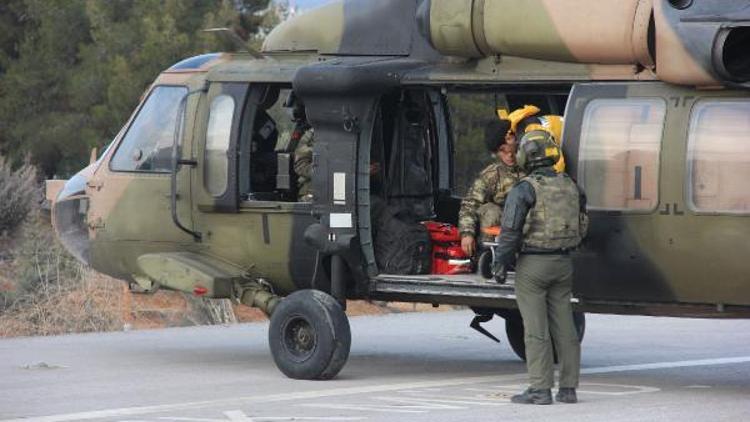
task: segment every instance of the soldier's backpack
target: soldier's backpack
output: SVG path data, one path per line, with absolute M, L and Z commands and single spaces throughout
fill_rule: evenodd
M 376 262 L 381 273 L 392 274 L 425 274 L 430 273 L 432 263 L 431 258 L 432 251 L 430 235 L 427 229 L 417 221 L 416 216 L 407 209 L 400 209 L 392 207 L 387 207 L 372 219 L 375 223 L 374 230 L 374 247 Z

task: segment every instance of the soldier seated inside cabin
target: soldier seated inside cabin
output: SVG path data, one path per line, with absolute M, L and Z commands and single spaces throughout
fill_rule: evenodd
M 313 166 L 312 159 L 313 155 L 314 129 L 305 122 L 308 127 L 300 136 L 295 128 L 292 136 L 299 136 L 298 144 L 295 149 L 294 160 L 294 170 L 297 176 L 298 201 L 303 202 L 312 202 L 313 198 L 312 188 L 311 184 L 312 180 Z M 304 113 L 304 107 L 301 112 Z
M 473 256 L 477 249 L 477 237 L 481 241 L 491 241 L 495 239 L 490 235 L 483 233 L 481 229 L 500 225 L 505 199 L 512 186 L 523 176 L 523 172 L 516 164 L 516 138 L 511 129 L 511 121 L 503 119 L 491 121 L 485 128 L 485 143 L 488 151 L 498 160 L 481 171 L 461 203 L 459 214 L 459 230 L 461 234 L 461 247 L 467 255 Z
M 292 131 L 283 133 L 279 143 L 287 151 L 293 151 L 293 168 L 296 179 L 297 200 L 301 202 L 312 202 L 313 198 L 311 183 L 312 181 L 312 164 L 314 136 L 314 130 L 307 120 L 305 107 L 302 101 L 291 91 L 284 104 L 285 108 L 292 108 L 292 121 L 294 125 Z

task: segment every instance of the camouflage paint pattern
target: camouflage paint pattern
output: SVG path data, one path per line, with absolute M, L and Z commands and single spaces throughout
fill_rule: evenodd
M 591 212 L 591 236 L 582 254 L 576 257 L 578 273 L 574 290 L 584 306 L 604 313 L 634 301 L 671 312 L 671 304 L 709 304 L 718 306 L 750 305 L 750 284 L 746 283 L 750 230 L 747 215 L 707 214 L 691 209 L 687 196 L 687 131 L 692 107 L 703 98 L 748 98 L 747 92 L 735 88 L 748 86 L 750 70 L 742 66 L 742 53 L 723 42 L 742 31 L 750 13 L 745 1 L 698 2 L 682 10 L 667 0 L 594 1 L 570 0 L 489 1 L 485 0 L 352 0 L 336 2 L 286 21 L 269 35 L 263 47 L 265 60 L 241 54 L 223 54 L 195 69 L 166 70 L 153 85 L 181 85 L 196 93 L 187 99 L 181 157 L 196 160 L 196 167 L 183 166 L 177 174 L 177 219 L 204 237 L 198 242 L 171 222 L 170 174 L 114 172 L 107 166 L 126 131 L 121 132 L 103 158 L 80 173 L 85 178 L 86 222 L 93 268 L 130 282 L 156 273 L 144 255 L 157 261 L 182 253 L 196 254 L 232 280 L 264 278 L 279 295 L 311 286 L 316 252 L 302 240 L 306 228 L 315 222 L 329 223 L 328 216 L 318 214 L 330 196 L 310 204 L 254 201 L 238 202 L 236 211 L 224 212 L 203 186 L 205 136 L 211 87 L 229 83 L 296 83 L 295 76 L 317 67 L 342 73 L 374 66 L 368 77 L 397 86 L 440 90 L 447 87 L 482 87 L 499 90 L 508 87 L 537 86 L 540 91 L 573 88 L 565 115 L 564 146 L 569 174 L 577 175 L 580 131 L 584 107 L 594 98 L 657 97 L 668 103 L 658 177 L 658 206 L 642 212 Z M 322 84 L 307 94 L 332 103 L 318 115 L 342 115 L 353 124 L 344 129 L 331 126 L 320 128 L 325 137 L 353 139 L 357 119 L 365 128 L 370 115 L 352 115 L 354 96 L 374 95 L 354 79 L 341 79 L 336 87 L 346 87 L 351 97 Z M 194 285 L 182 280 L 168 285 L 189 292 Z M 367 184 L 367 171 L 347 175 Z M 369 211 L 365 200 L 357 204 L 359 214 Z M 359 216 L 354 217 L 355 225 L 368 223 Z M 317 184 L 333 191 L 321 177 Z M 358 163 L 365 170 L 370 163 Z
M 584 299 L 619 300 L 627 297 L 630 301 L 701 303 L 746 305 L 750 300 L 750 285 L 744 281 L 747 270 L 746 258 L 750 252 L 750 222 L 748 215 L 708 214 L 692 210 L 688 200 L 687 185 L 690 181 L 687 165 L 688 128 L 694 104 L 702 99 L 747 98 L 747 93 L 742 91 L 702 91 L 660 83 L 603 85 L 594 84 L 574 90 L 566 115 L 565 144 L 566 157 L 578 157 L 580 132 L 583 108 L 594 98 L 663 98 L 667 105 L 658 174 L 658 204 L 651 210 L 614 212 L 590 210 L 589 236 L 584 245 L 584 252 L 576 257 L 577 278 L 574 291 Z M 569 160 L 569 175 L 580 175 L 578 160 Z

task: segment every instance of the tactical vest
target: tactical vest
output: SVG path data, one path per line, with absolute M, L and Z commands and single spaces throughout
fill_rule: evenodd
M 529 248 L 547 250 L 566 250 L 574 248 L 580 244 L 583 235 L 580 217 L 579 191 L 575 183 L 566 174 L 558 174 L 554 176 L 530 175 L 521 180 L 529 182 L 535 191 L 536 199 L 535 205 L 528 213 L 524 227 L 524 248 Z

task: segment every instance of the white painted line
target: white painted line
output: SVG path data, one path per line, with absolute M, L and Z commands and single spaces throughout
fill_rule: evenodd
M 656 369 L 669 369 L 687 367 L 708 366 L 712 366 L 729 364 L 746 363 L 750 362 L 750 355 L 744 357 L 724 358 L 666 362 L 662 362 L 646 364 L 625 365 L 582 369 L 580 374 L 595 374 L 645 370 Z
M 381 405 L 390 408 L 406 409 L 431 411 L 436 410 L 462 410 L 467 408 L 467 406 L 463 405 L 439 403 L 429 400 L 424 400 L 407 398 L 391 397 L 379 397 L 373 397 L 372 399 L 394 404 Z
M 177 410 L 182 410 L 220 406 L 234 406 L 243 404 L 291 401 L 350 395 L 418 389 L 462 386 L 481 383 L 503 383 L 526 380 L 526 373 L 501 376 L 485 376 L 458 378 L 445 380 L 390 384 L 307 391 L 298 392 L 191 402 L 149 406 L 99 410 L 94 411 L 2 420 L 1 422 L 62 422 L 97 419 L 102 418 L 152 414 Z M 633 371 L 721 365 L 745 363 L 750 363 L 750 356 L 740 357 L 664 362 L 645 364 L 611 366 L 581 369 L 581 374 L 600 374 Z
M 227 419 L 203 418 L 192 418 L 174 417 L 159 418 L 166 420 L 186 421 L 195 422 L 257 422 L 252 418 L 247 416 L 243 411 L 236 410 L 222 412 Z
M 340 417 L 336 416 L 328 417 L 324 416 L 318 417 L 305 417 L 294 416 L 290 417 L 257 417 L 254 419 L 256 422 L 271 421 L 285 420 L 294 421 L 354 421 L 365 420 L 367 417 Z
M 496 390 L 490 387 L 486 388 L 464 388 L 463 390 L 465 391 L 482 393 L 484 394 L 496 392 Z
M 616 384 L 594 383 L 581 383 L 579 389 L 577 390 L 579 394 L 592 394 L 599 395 L 620 396 L 647 393 L 654 393 L 662 390 L 655 387 L 634 385 Z M 591 387 L 597 388 L 598 387 L 608 389 L 618 389 L 623 391 L 612 391 L 592 390 Z
M 588 395 L 586 394 L 612 396 L 620 396 L 647 393 L 652 393 L 660 391 L 662 389 L 654 387 L 634 385 L 622 384 L 594 383 L 582 382 L 577 390 L 578 394 Z M 506 384 L 502 385 L 495 385 L 485 390 L 479 389 L 475 391 L 511 392 L 512 393 L 519 392 L 525 389 L 527 385 L 523 384 Z
M 514 374 L 503 376 L 485 376 L 458 378 L 446 380 L 414 382 L 319 390 L 311 390 L 300 392 L 222 399 L 138 407 L 111 409 L 45 416 L 2 420 L 0 422 L 62 422 L 95 419 L 99 418 L 141 415 L 218 406 L 233 406 L 245 404 L 291 401 L 350 395 L 395 391 L 405 389 L 417 389 L 467 385 L 486 382 L 499 382 L 524 379 L 527 374 Z
M 434 404 L 438 406 L 448 406 L 445 408 L 449 408 L 453 406 L 465 407 L 466 406 L 503 406 L 508 403 L 505 403 L 483 399 L 466 398 L 438 397 L 374 397 L 374 399 L 382 401 L 410 404 L 426 404 L 430 406 Z
M 471 402 L 471 404 L 486 405 L 494 405 L 498 403 L 497 399 L 489 397 L 485 395 L 463 396 L 454 395 L 455 392 L 450 392 L 445 396 L 411 396 L 412 398 L 420 400 L 448 400 L 457 402 L 462 401 L 467 402 Z M 482 391 L 486 393 L 488 391 Z
M 159 420 L 186 422 L 254 422 L 277 421 L 355 421 L 364 420 L 366 417 L 346 417 L 334 416 L 328 417 L 324 416 L 318 417 L 292 416 L 261 416 L 250 418 L 241 411 L 227 411 L 223 412 L 227 419 L 203 418 L 181 417 L 160 417 Z M 128 422 L 126 421 L 118 421 L 121 422 Z
M 334 404 L 311 403 L 307 404 L 302 404 L 298 406 L 313 408 L 318 408 L 328 410 L 345 410 L 361 412 L 374 412 L 397 413 L 419 414 L 426 413 L 430 410 L 434 410 L 435 408 L 418 410 L 413 408 L 409 409 L 400 406 L 374 405 L 350 404 Z

